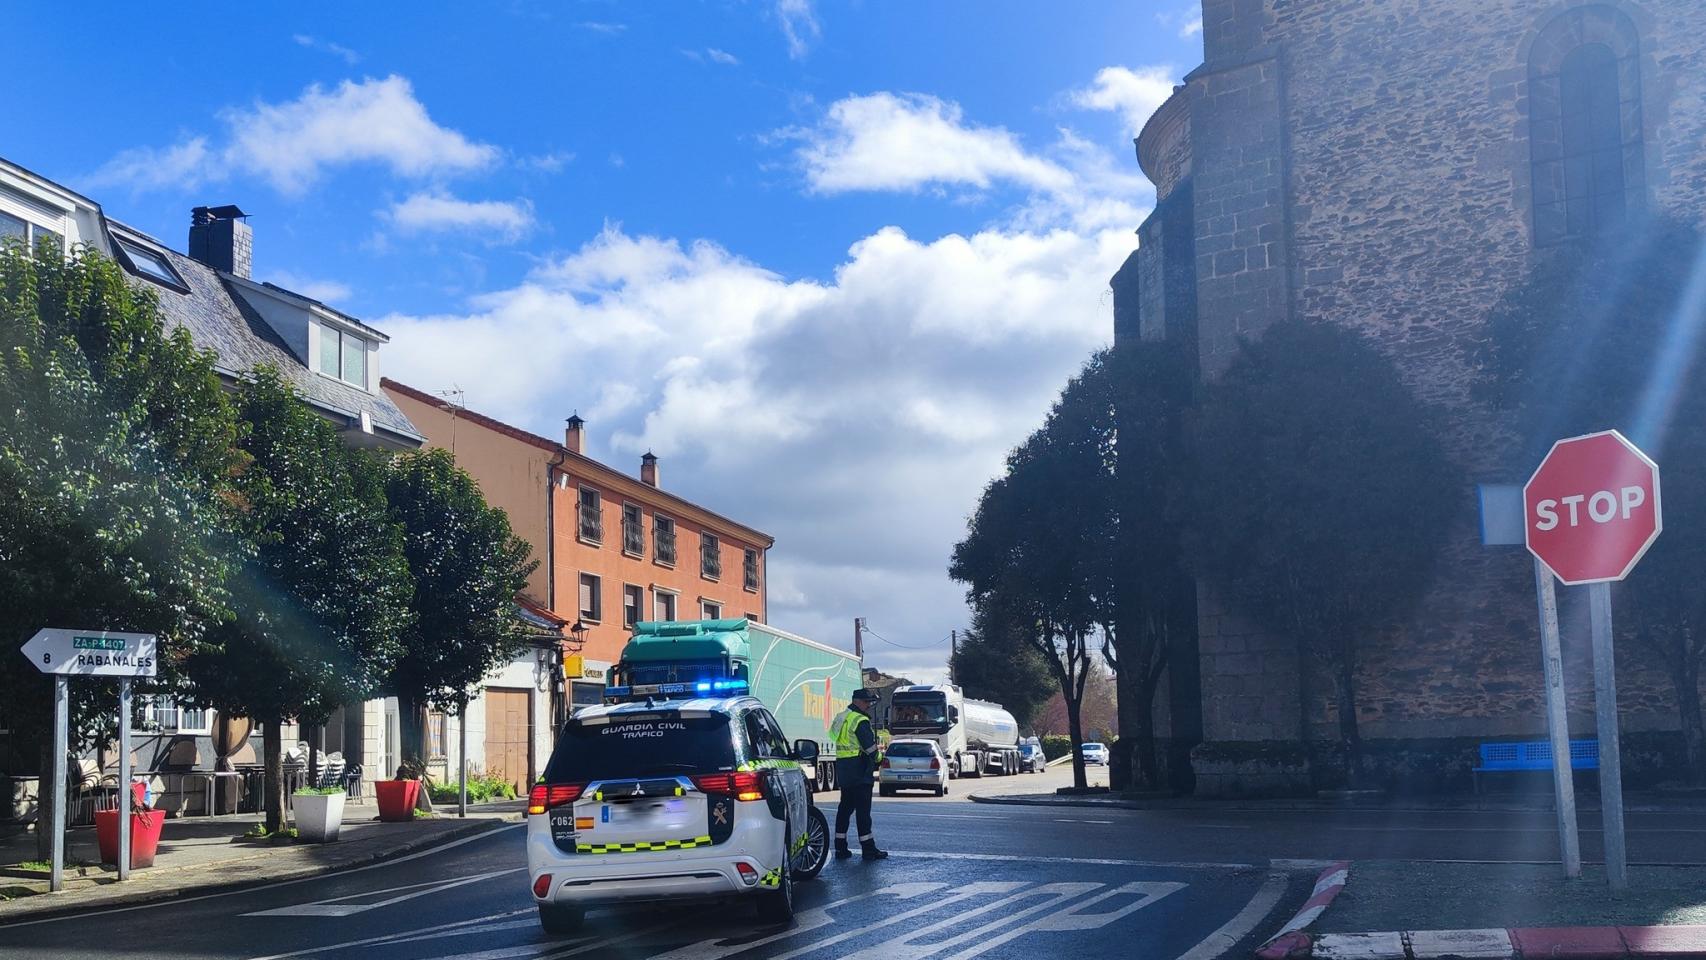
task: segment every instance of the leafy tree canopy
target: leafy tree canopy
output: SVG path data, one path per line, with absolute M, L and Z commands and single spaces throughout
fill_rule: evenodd
M 235 413 L 208 354 L 194 348 L 184 330 L 166 333 L 155 297 L 108 259 L 82 248 L 67 260 L 59 250 L 45 247 L 33 253 L 12 244 L 0 245 L 0 599 L 0 635 L 16 646 L 44 625 L 143 631 L 160 635 L 160 683 L 170 686 L 229 604 L 224 590 L 230 547 L 215 501 L 237 463 Z M 45 740 L 51 718 L 51 681 L 16 656 L 0 657 L 0 710 L 19 741 Z M 113 696 L 103 683 L 74 683 L 74 715 L 86 736 L 106 723 Z
M 516 614 L 515 598 L 536 566 L 526 542 L 512 534 L 506 514 L 486 504 L 475 481 L 456 465 L 448 450 L 401 454 L 389 463 L 386 488 L 390 519 L 403 531 L 403 546 L 413 584 L 413 612 L 390 683 L 406 716 L 413 719 L 421 707 L 456 708 L 465 692 L 526 644 L 527 632 Z

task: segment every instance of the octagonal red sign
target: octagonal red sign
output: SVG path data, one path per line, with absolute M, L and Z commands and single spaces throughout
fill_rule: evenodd
M 1617 431 L 1607 431 L 1558 441 L 1524 487 L 1526 547 L 1564 583 L 1570 585 L 1622 580 L 1663 530 L 1658 465 Z

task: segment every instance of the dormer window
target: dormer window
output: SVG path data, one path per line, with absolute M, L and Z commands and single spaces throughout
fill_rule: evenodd
M 163 254 L 123 237 L 114 235 L 112 239 L 122 262 L 132 273 L 184 293 L 189 292 L 186 284 L 167 260 Z
M 318 369 L 321 374 L 345 382 L 362 389 L 367 388 L 367 354 L 372 349 L 365 339 L 322 323 L 320 327 Z

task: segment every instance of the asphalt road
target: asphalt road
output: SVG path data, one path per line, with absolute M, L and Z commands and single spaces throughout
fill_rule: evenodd
M 946 799 L 911 797 L 877 801 L 876 833 L 895 858 L 881 863 L 831 862 L 818 880 L 797 886 L 798 918 L 789 929 L 761 928 L 745 903 L 596 910 L 582 936 L 552 939 L 539 930 L 527 889 L 521 827 L 512 827 L 399 860 L 318 878 L 169 903 L 0 927 L 0 957 L 103 958 L 127 957 L 495 960 L 586 957 L 772 960 L 859 958 L 1029 958 L 1054 955 L 1199 959 L 1244 953 L 1296 911 L 1324 859 L 1543 860 L 1556 855 L 1551 813 L 1539 812 L 1205 809 L 1129 810 L 971 804 L 964 797 L 980 787 L 972 780 Z M 1706 830 L 1696 814 L 1630 814 L 1630 850 L 1635 861 L 1706 863 Z M 1584 815 L 1584 849 L 1590 859 L 1598 854 L 1597 818 Z M 1023 778 L 1034 790 L 1053 784 L 1053 773 Z M 1018 790 L 1019 778 L 988 783 Z
M 928 806 L 904 800 L 879 803 L 878 834 L 895 857 L 882 863 L 830 862 L 818 880 L 796 886 L 799 914 L 790 928 L 760 927 L 744 901 L 687 907 L 653 905 L 593 912 L 581 937 L 551 938 L 539 929 L 529 895 L 520 827 L 507 828 L 418 856 L 310 880 L 132 909 L 0 927 L 0 957 L 17 958 L 161 957 L 488 960 L 591 957 L 774 960 L 846 958 L 1031 958 L 1068 951 L 1082 957 L 1211 958 L 1235 941 L 1260 937 L 1303 899 L 1312 875 L 1272 872 L 1267 863 L 1164 863 L 1109 853 L 1107 840 L 1121 829 L 1105 819 L 1023 807 L 982 807 L 951 798 Z

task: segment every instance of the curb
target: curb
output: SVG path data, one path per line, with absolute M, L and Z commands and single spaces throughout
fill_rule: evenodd
M 1057 798 L 1053 795 L 1030 794 L 998 795 L 968 794 L 970 802 L 1008 805 L 1109 806 L 1135 810 L 1175 810 L 1252 812 L 1361 810 L 1394 813 L 1551 813 L 1551 806 L 1536 804 L 1491 804 L 1476 806 L 1395 806 L 1379 803 L 1312 800 L 1275 800 L 1262 802 L 1197 800 L 1192 798 L 1134 800 L 1112 793 L 1104 800 L 1087 802 L 1079 798 Z M 1706 807 L 1675 805 L 1637 804 L 1625 806 L 1625 813 L 1690 814 L 1706 812 Z M 1578 808 L 1589 814 L 1597 808 Z
M 71 903 L 49 903 L 52 893 L 39 893 L 0 903 L 0 929 L 13 925 L 60 918 L 95 911 L 129 907 L 187 897 L 220 894 L 336 873 L 426 851 L 448 843 L 522 822 L 503 817 L 482 819 L 457 826 L 427 840 L 410 841 L 334 865 L 305 865 L 268 876 L 223 880 L 217 878 L 219 869 L 234 862 L 251 861 L 259 857 L 242 857 L 190 867 L 170 868 L 163 872 L 187 871 L 206 868 L 215 875 L 209 881 L 176 886 L 112 890 L 114 896 Z M 9 905 L 29 909 L 8 910 Z
M 1290 955 L 1323 958 L 1362 958 L 1366 960 L 1445 960 L 1449 958 L 1474 958 L 1478 960 L 1520 960 L 1524 958 L 1570 958 L 1574 960 L 1634 960 L 1638 958 L 1706 958 L 1706 925 L 1675 925 L 1671 926 L 1599 926 L 1418 931 L 1318 935 L 1305 953 Z
M 1328 905 L 1342 892 L 1348 881 L 1351 865 L 1349 861 L 1339 861 L 1328 866 L 1319 876 L 1309 897 L 1292 919 L 1255 951 L 1255 956 L 1263 960 L 1289 960 L 1293 958 L 1307 958 L 1312 956 L 1313 939 L 1305 929 L 1324 913 Z

